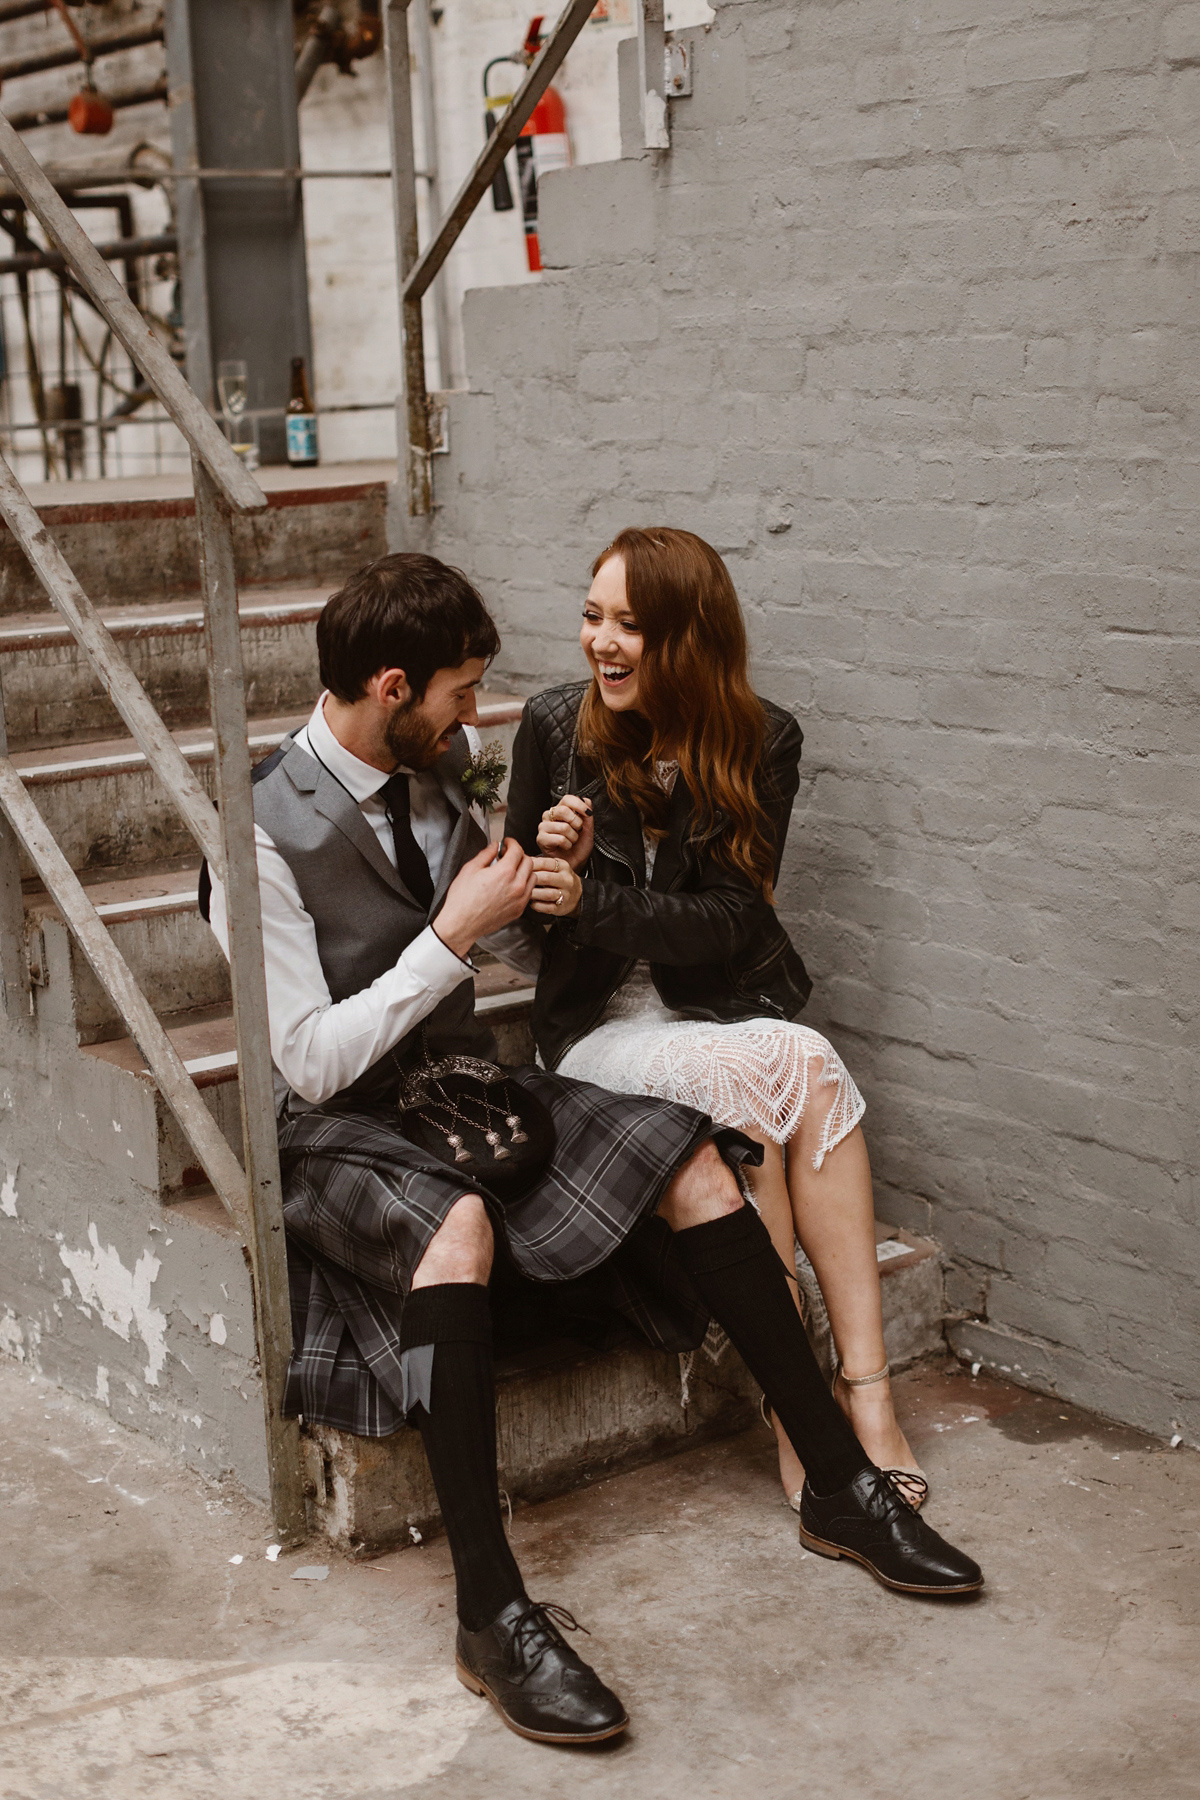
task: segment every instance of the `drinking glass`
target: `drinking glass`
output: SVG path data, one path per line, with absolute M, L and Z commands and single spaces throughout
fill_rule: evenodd
M 260 452 L 259 421 L 257 415 L 244 412 L 241 417 L 230 419 L 228 428 L 231 445 L 247 470 L 253 472 L 260 467 Z
M 231 422 L 241 418 L 245 411 L 248 398 L 248 381 L 247 366 L 245 360 L 227 360 L 219 362 L 217 385 L 219 402 L 225 418 Z

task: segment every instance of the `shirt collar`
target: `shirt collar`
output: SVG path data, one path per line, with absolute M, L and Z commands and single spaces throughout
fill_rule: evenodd
M 336 738 L 324 717 L 324 705 L 326 694 L 322 693 L 307 724 L 307 734 L 312 751 L 359 804 L 377 794 L 389 778 L 387 773 L 363 762 L 344 747 Z

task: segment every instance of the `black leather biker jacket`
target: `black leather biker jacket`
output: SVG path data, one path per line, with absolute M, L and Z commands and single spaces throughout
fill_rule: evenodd
M 651 978 L 666 1007 L 691 1019 L 731 1022 L 752 1017 L 794 1018 L 812 991 L 803 962 L 760 889 L 742 875 L 731 872 L 711 852 L 727 820 L 720 811 L 702 837 L 695 832 L 693 799 L 681 776 L 671 797 L 667 837 L 659 844 L 651 883 L 647 887 L 641 823 L 635 809 L 614 807 L 599 773 L 580 756 L 575 740 L 576 720 L 587 682 L 548 690 L 526 703 L 514 747 L 506 831 L 533 855 L 542 812 L 569 792 L 593 801 L 596 846 L 583 874 L 583 897 L 576 917 L 549 925 L 533 1011 L 533 1032 L 546 1068 L 555 1069 L 569 1048 L 597 1025 L 612 995 L 640 959 L 649 961 Z M 767 728 L 758 787 L 775 838 L 777 878 L 797 784 L 802 732 L 790 713 L 764 699 Z

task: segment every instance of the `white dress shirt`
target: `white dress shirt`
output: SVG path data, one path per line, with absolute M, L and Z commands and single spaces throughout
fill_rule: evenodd
M 314 921 L 304 908 L 291 868 L 266 832 L 257 825 L 255 834 L 263 924 L 270 1041 L 273 1059 L 288 1085 L 305 1100 L 316 1104 L 343 1090 L 390 1049 L 470 975 L 470 968 L 428 926 L 410 943 L 393 966 L 367 988 L 334 1004 L 319 959 Z M 325 720 L 323 693 L 306 726 L 295 736 L 297 745 L 318 759 L 355 799 L 393 866 L 396 862 L 393 837 L 384 802 L 378 796 L 389 775 L 359 760 L 339 743 Z M 433 770 L 410 776 L 411 827 L 436 883 L 457 820 Z M 228 956 L 227 918 L 223 886 L 213 877 L 210 913 L 211 928 Z M 465 725 L 473 757 L 479 750 L 478 733 Z M 472 810 L 486 832 L 486 819 Z

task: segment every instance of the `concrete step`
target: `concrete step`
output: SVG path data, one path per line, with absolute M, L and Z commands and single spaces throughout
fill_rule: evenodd
M 196 902 L 200 865 L 193 860 L 183 867 L 90 884 L 88 894 L 154 1010 L 161 1016 L 179 1015 L 230 1003 L 228 965 Z M 55 1016 L 66 1023 L 65 997 L 69 994 L 73 1010 L 73 1028 L 79 1044 L 86 1045 L 124 1036 L 126 1029 L 112 1002 L 75 944 L 49 896 L 40 891 L 26 896 L 27 930 L 42 936 L 33 949 L 33 961 L 46 980 L 40 1004 L 45 1019 L 51 991 L 63 997 Z M 490 997 L 525 983 L 489 958 L 477 985 L 482 996 Z
M 178 813 L 131 738 L 116 738 L 79 745 L 40 746 L 17 753 L 13 759 L 71 866 L 98 879 L 105 875 L 121 878 L 188 859 L 195 846 Z M 516 697 L 482 694 L 479 707 L 480 727 L 485 739 L 496 737 L 510 749 L 522 703 Z M 269 754 L 289 732 L 299 729 L 309 716 L 306 710 L 285 716 L 251 718 L 248 741 L 255 761 Z M 199 726 L 177 730 L 173 735 L 207 789 L 212 792 L 213 739 L 208 729 Z M 33 870 L 23 862 L 22 874 L 32 878 Z
M 102 1142 L 107 1146 L 109 1126 L 121 1137 L 131 1178 L 167 1203 L 207 1186 L 207 1179 L 157 1091 L 137 1045 L 131 1037 L 114 1033 L 80 1047 L 86 1063 L 82 1066 L 77 1090 L 90 1101 L 83 1116 L 96 1115 Z M 163 1018 L 171 1040 L 231 1145 L 240 1153 L 241 1135 L 237 1053 L 231 1006 L 227 1001 Z M 476 976 L 477 1013 L 496 1033 L 500 1060 L 512 1066 L 531 1062 L 534 1054 L 529 1022 L 533 991 L 521 978 L 492 961 Z M 50 956 L 48 989 L 39 996 L 39 1010 L 66 992 L 69 976 Z M 95 1092 L 88 1095 L 87 1067 L 93 1069 Z
M 164 476 L 145 479 L 33 484 L 27 491 L 90 598 L 125 603 L 144 598 L 161 598 L 198 590 L 197 544 L 190 477 Z M 269 503 L 264 513 L 233 518 L 239 582 L 249 585 L 292 583 L 331 590 L 363 564 L 387 552 L 386 513 L 389 487 L 396 477 L 394 463 L 325 465 L 312 470 L 263 469 L 258 476 Z M 21 612 L 44 601 L 44 591 L 8 529 L 0 523 L 0 613 Z
M 728 1343 L 714 1359 L 704 1348 L 691 1359 L 685 1397 L 680 1358 L 635 1343 L 603 1354 L 561 1341 L 497 1363 L 497 1414 L 500 1484 L 512 1500 L 538 1500 L 752 1425 L 758 1417 L 759 1389 Z M 319 1425 L 304 1432 L 310 1523 L 346 1550 L 371 1552 L 405 1546 L 440 1529 L 440 1517 L 418 1432 L 406 1428 L 386 1439 L 362 1439 Z M 943 1348 L 943 1277 L 937 1245 L 877 1221 L 887 1352 L 894 1369 Z
M 65 856 L 77 871 L 122 876 L 189 857 L 195 844 L 175 807 L 131 738 L 114 738 L 81 745 L 39 746 L 19 753 L 13 759 Z M 287 733 L 302 726 L 308 715 L 306 711 L 280 717 L 251 719 L 248 739 L 254 761 L 270 753 Z M 207 791 L 212 792 L 213 743 L 210 729 L 198 726 L 175 731 L 173 735 Z M 22 875 L 34 874 L 23 858 Z
M 192 862 L 175 871 L 157 871 L 91 885 L 88 893 L 148 999 L 158 1015 L 178 1015 L 230 1003 L 228 964 L 197 906 L 198 863 Z M 44 1021 L 48 1004 L 62 996 L 57 1015 L 84 1046 L 124 1035 L 126 1029 L 112 1002 L 74 942 L 49 898 L 41 892 L 26 897 L 27 928 L 42 935 L 34 950 L 35 965 L 44 972 L 47 985 L 38 998 Z M 70 1020 L 61 1009 L 68 994 L 74 1011 Z
M 0 667 L 10 745 L 15 750 L 112 738 L 123 726 L 61 615 L 48 608 L 0 618 Z M 202 610 L 195 597 L 100 609 L 104 620 L 166 723 L 172 727 L 205 723 L 209 706 Z M 259 714 L 282 715 L 306 706 L 319 687 L 314 626 L 329 593 L 324 588 L 291 588 L 262 592 L 247 589 L 241 596 L 242 647 L 248 707 Z

